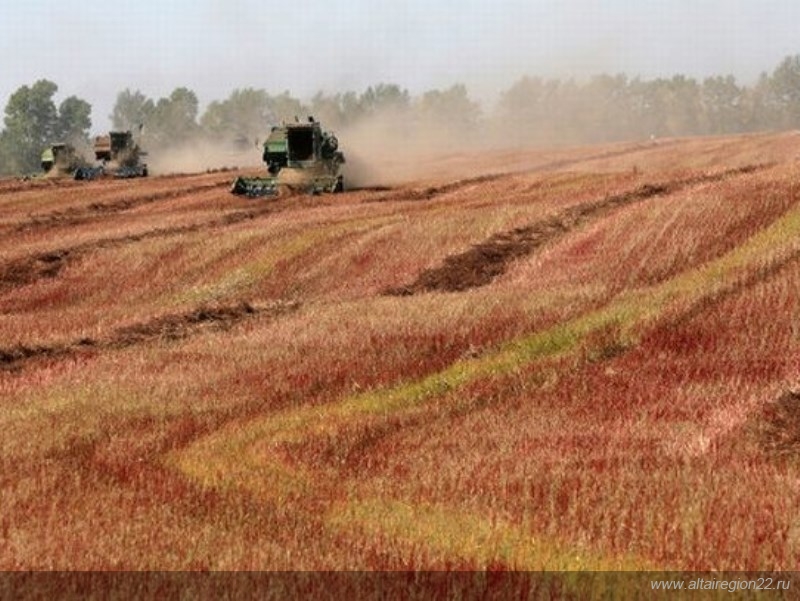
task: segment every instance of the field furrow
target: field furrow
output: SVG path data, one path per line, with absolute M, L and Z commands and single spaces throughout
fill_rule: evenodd
M 504 272 L 510 262 L 529 255 L 547 243 L 560 238 L 596 219 L 604 217 L 613 210 L 635 203 L 677 192 L 687 187 L 721 181 L 733 176 L 754 172 L 767 166 L 749 166 L 715 174 L 694 176 L 687 179 L 655 184 L 644 184 L 634 190 L 569 207 L 560 213 L 539 222 L 494 235 L 463 253 L 446 257 L 441 267 L 425 270 L 412 284 L 385 291 L 386 293 L 403 296 L 430 291 L 460 291 L 488 284 Z

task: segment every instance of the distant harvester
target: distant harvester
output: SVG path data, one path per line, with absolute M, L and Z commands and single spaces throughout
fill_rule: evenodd
M 95 137 L 93 145 L 96 163 L 95 165 L 78 168 L 75 173 L 75 179 L 82 180 L 88 180 L 105 175 L 121 178 L 144 177 L 148 176 L 148 167 L 141 159 L 148 154 L 143 151 L 134 139 L 131 131 L 113 131 L 108 134 Z

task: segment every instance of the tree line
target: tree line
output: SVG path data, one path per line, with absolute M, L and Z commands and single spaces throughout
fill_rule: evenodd
M 397 134 L 421 128 L 435 130 L 452 140 L 453 148 L 477 142 L 499 146 L 509 146 L 594 143 L 672 136 L 727 134 L 800 128 L 800 54 L 784 58 L 771 73 L 763 73 L 752 86 L 740 85 L 733 76 L 715 76 L 699 80 L 681 75 L 647 80 L 620 75 L 599 75 L 585 81 L 524 76 L 504 91 L 491 111 L 482 111 L 461 83 L 442 90 L 431 90 L 414 97 L 398 84 L 384 83 L 369 87 L 362 92 L 318 93 L 305 102 L 286 91 L 275 95 L 257 88 L 236 89 L 225 100 L 215 100 L 200 114 L 197 94 L 185 87 L 176 88 L 168 97 L 153 100 L 137 90 L 126 89 L 118 93 L 111 117 L 112 128 L 139 132 L 144 148 L 166 150 L 204 138 L 215 144 L 249 144 L 275 122 L 313 115 L 334 131 L 370 123 L 370 119 L 389 118 Z M 4 128 L 0 132 L 0 174 L 23 174 L 37 171 L 42 150 L 57 140 L 88 147 L 91 124 L 91 104 L 73 95 L 56 105 L 54 97 L 59 87 L 46 79 L 14 91 L 5 108 Z

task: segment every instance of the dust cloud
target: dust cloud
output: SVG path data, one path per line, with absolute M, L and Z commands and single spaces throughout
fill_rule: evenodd
M 463 130 L 385 111 L 365 118 L 355 124 L 336 132 L 347 161 L 344 170 L 345 182 L 348 187 L 362 187 L 389 186 L 432 177 L 437 173 L 434 159 L 477 151 L 478 128 Z
M 261 166 L 261 150 L 256 144 L 258 138 L 253 137 L 253 143 L 246 146 L 223 142 L 217 142 L 204 136 L 199 136 L 182 144 L 163 147 L 149 145 L 145 147 L 147 154 L 145 158 L 150 173 L 154 175 L 165 175 L 194 173 L 206 171 L 242 168 L 257 168 Z
M 346 188 L 389 186 L 433 177 L 438 173 L 433 159 L 475 152 L 480 149 L 478 128 L 465 130 L 424 121 L 407 114 L 402 115 L 387 110 L 360 119 L 355 123 L 341 127 L 321 121 L 323 129 L 336 135 L 345 158 L 343 173 Z M 159 147 L 144 141 L 145 160 L 152 175 L 163 175 L 231 169 L 264 170 L 261 146 L 272 124 L 265 124 L 262 132 L 250 132 L 246 141 L 231 142 L 217 141 L 202 135 L 182 144 Z

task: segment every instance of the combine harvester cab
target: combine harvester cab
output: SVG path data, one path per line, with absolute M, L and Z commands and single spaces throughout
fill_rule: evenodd
M 86 167 L 76 170 L 75 179 L 82 180 L 90 180 L 101 176 L 108 175 L 119 178 L 146 177 L 148 173 L 147 165 L 141 160 L 146 154 L 134 140 L 131 131 L 113 131 L 108 134 L 95 137 L 94 142 L 94 152 L 97 165 Z
M 251 197 L 278 196 L 281 189 L 317 194 L 325 192 L 334 193 L 343 191 L 343 178 L 340 171 L 345 161 L 343 153 L 338 150 L 338 140 L 332 133 L 323 131 L 321 124 L 310 117 L 308 122 L 285 124 L 273 127 L 263 146 L 263 161 L 267 165 L 268 177 L 239 177 L 233 183 L 231 190 L 233 194 Z

